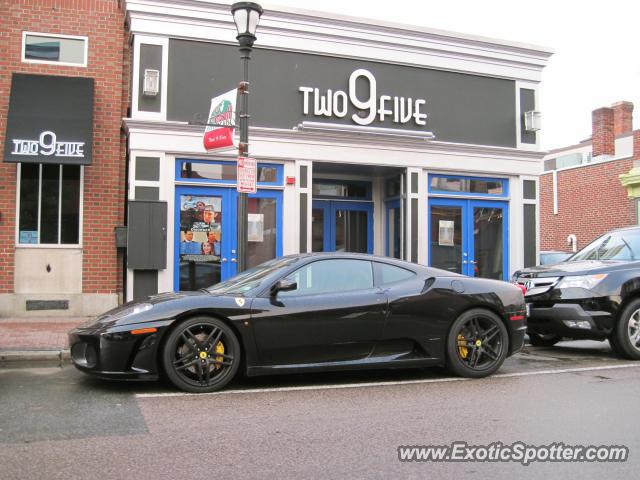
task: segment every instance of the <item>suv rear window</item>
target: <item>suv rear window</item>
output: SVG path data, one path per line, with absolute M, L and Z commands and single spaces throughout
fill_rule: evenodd
M 633 229 L 608 233 L 599 238 L 581 250 L 568 260 L 570 262 L 586 260 L 624 260 L 629 261 L 636 260 L 640 260 L 640 229 Z

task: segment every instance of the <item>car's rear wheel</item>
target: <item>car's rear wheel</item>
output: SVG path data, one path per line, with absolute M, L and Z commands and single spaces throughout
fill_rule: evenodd
M 530 331 L 526 331 L 528 335 L 530 344 L 534 346 L 547 347 L 553 346 L 561 340 L 562 340 L 562 336 L 550 333 L 548 334 L 541 334 Z
M 640 298 L 632 301 L 625 307 L 617 321 L 616 327 L 612 335 L 613 339 L 610 343 L 613 349 L 620 355 L 625 358 L 636 360 L 640 360 Z
M 236 336 L 229 326 L 219 319 L 207 317 L 194 317 L 181 323 L 171 331 L 164 345 L 162 356 L 162 361 L 167 378 L 178 388 L 187 392 L 200 393 L 206 393 L 216 391 L 225 387 L 235 375 L 239 367 L 241 354 L 240 344 Z
M 498 316 L 488 310 L 480 309 L 473 309 L 464 313 L 454 321 L 447 339 L 447 369 L 454 374 L 465 377 L 478 378 L 488 376 L 499 369 L 507 355 L 509 342 L 507 329 Z

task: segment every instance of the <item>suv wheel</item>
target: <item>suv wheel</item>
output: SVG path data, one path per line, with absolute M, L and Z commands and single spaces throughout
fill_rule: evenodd
M 613 341 L 610 342 L 613 349 L 620 355 L 625 358 L 636 360 L 640 360 L 640 299 L 636 299 L 631 302 L 625 307 L 620 316 L 616 325 L 614 332 L 612 333 Z

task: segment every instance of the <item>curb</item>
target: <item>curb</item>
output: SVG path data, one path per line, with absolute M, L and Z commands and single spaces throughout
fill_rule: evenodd
M 70 351 L 67 349 L 62 349 L 58 350 L 48 350 L 0 351 L 0 368 L 40 367 L 49 366 L 61 367 L 71 363 Z

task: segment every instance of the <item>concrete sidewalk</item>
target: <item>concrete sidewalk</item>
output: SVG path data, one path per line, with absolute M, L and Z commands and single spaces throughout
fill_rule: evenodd
M 23 363 L 33 364 L 31 363 L 61 365 L 69 361 L 69 349 L 67 339 L 67 332 L 73 328 L 87 321 L 90 317 L 12 317 L 10 318 L 0 318 L 0 367 L 17 366 Z

